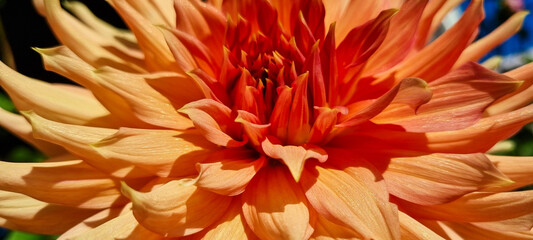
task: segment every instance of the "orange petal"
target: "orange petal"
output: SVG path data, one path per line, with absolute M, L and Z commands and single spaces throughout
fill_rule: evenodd
M 101 85 L 106 88 L 115 93 L 126 101 L 127 105 L 131 108 L 134 115 L 143 122 L 160 127 L 183 130 L 193 126 L 190 120 L 183 116 L 178 114 L 168 99 L 152 88 L 147 83 L 142 75 L 129 74 L 123 72 L 107 69 L 105 70 L 99 70 L 93 73 L 98 77 L 102 78 Z
M 199 67 L 194 56 L 175 34 L 172 31 L 172 29 L 165 28 L 160 26 L 159 29 L 163 35 L 170 50 L 176 60 L 176 62 L 179 66 L 178 71 L 182 73 L 189 72 Z
M 32 110 L 48 118 L 62 122 L 83 125 L 105 125 L 104 121 L 108 120 L 109 112 L 92 96 L 81 95 L 63 88 L 44 82 L 21 75 L 0 62 L 0 84 L 9 95 L 19 111 Z M 27 94 L 27 89 L 32 89 L 33 93 Z
M 479 24 L 484 17 L 482 0 L 472 1 L 459 21 L 451 28 L 434 41 L 417 53 L 412 55 L 407 59 L 397 66 L 395 74 L 395 79 L 402 79 L 408 77 L 419 77 L 429 82 L 445 74 L 450 70 L 461 53 L 468 45 L 471 42 Z
M 222 57 L 223 53 L 222 45 L 224 41 L 221 39 L 225 39 L 226 27 L 226 18 L 224 14 L 211 5 L 205 3 L 200 1 L 190 0 L 183 1 L 174 1 L 175 3 L 174 8 L 177 15 L 177 22 L 176 29 L 189 34 L 195 37 L 200 41 L 207 45 L 211 52 L 218 58 Z
M 242 207 L 241 198 L 235 197 L 232 202 L 230 206 L 224 215 L 218 221 L 214 223 L 209 227 L 198 233 L 193 235 L 184 237 L 183 240 L 195 240 L 208 239 L 212 240 L 241 239 L 254 240 L 258 239 L 247 225 L 244 218 L 241 213 L 242 211 Z
M 454 68 L 456 68 L 470 61 L 477 61 L 480 59 L 490 51 L 498 46 L 503 42 L 519 31 L 521 28 L 524 20 L 528 13 L 527 11 L 521 11 L 516 13 L 508 19 L 504 23 L 494 30 L 489 34 L 473 43 L 464 50 L 461 54 L 459 58 L 455 63 Z
M 163 73 L 161 72 L 156 74 L 144 75 L 145 80 L 149 85 L 160 93 L 167 98 L 176 109 L 182 108 L 185 104 L 208 97 L 204 93 L 202 84 L 197 82 L 195 79 L 187 75 L 180 74 L 176 73 Z
M 117 161 L 141 168 L 156 175 L 163 177 L 188 176 L 196 173 L 195 167 L 196 163 L 203 161 L 216 147 L 203 139 L 203 136 L 196 131 L 192 130 L 185 131 L 163 130 L 156 130 L 125 128 L 121 128 L 119 131 L 105 138 L 91 144 L 95 151 L 109 161 L 113 162 Z
M 236 131 L 234 121 L 231 115 L 231 109 L 221 103 L 215 101 L 210 99 L 203 99 L 187 104 L 178 111 L 182 113 L 187 114 L 194 124 L 202 133 L 206 139 L 215 144 L 228 147 L 239 147 L 247 143 L 246 139 L 240 141 L 236 140 L 230 135 L 232 131 Z
M 301 183 L 306 192 L 306 196 L 310 203 L 317 212 L 328 220 L 346 227 L 356 232 L 365 238 L 372 239 L 396 239 L 399 232 L 399 227 L 390 216 L 396 215 L 395 209 L 386 201 L 376 195 L 375 191 L 379 193 L 380 189 L 372 189 L 359 177 L 355 174 L 350 174 L 341 170 L 331 169 L 316 166 L 316 168 L 308 167 L 302 175 Z
M 464 223 L 446 222 L 444 224 L 457 234 L 459 238 L 466 239 L 494 239 L 517 240 L 529 240 L 533 239 L 533 233 L 529 231 L 517 232 L 501 232 L 496 230 L 480 228 L 468 223 Z
M 407 1 L 403 4 L 398 13 L 392 18 L 388 32 L 382 44 L 379 48 L 369 59 L 367 65 L 364 70 L 364 75 L 371 75 L 388 69 L 399 63 L 401 61 L 409 54 L 414 46 L 417 28 L 420 19 L 428 1 L 426 0 L 419 0 L 415 1 Z
M 533 184 L 533 180 L 531 177 L 533 173 L 533 157 L 516 157 L 506 156 L 486 155 L 493 163 L 498 169 L 511 179 L 514 183 L 508 186 L 503 189 L 498 189 L 499 191 L 516 189 L 528 185 Z
M 493 104 L 487 108 L 485 112 L 489 116 L 506 113 L 526 106 L 530 104 L 533 99 L 533 62 L 525 65 L 508 72 L 504 74 L 515 79 L 524 81 L 524 83 L 513 93 L 503 97 Z
M 101 46 L 108 51 L 128 64 L 133 64 L 140 67 L 144 67 L 144 53 L 139 48 L 137 40 L 131 31 L 118 28 L 108 23 L 94 15 L 92 11 L 86 6 L 83 3 L 74 1 L 70 1 L 66 2 L 62 2 L 62 6 L 71 13 L 88 27 L 94 31 L 91 35 L 98 34 L 102 39 Z M 95 67 L 106 66 L 105 61 L 100 60 L 100 62 L 93 63 L 89 62 Z M 134 69 L 141 72 L 145 70 L 138 69 Z M 126 70 L 119 66 L 116 68 Z
M 131 203 L 130 203 L 123 206 L 111 208 L 104 209 L 100 211 L 79 223 L 75 226 L 70 229 L 59 236 L 58 240 L 72 239 L 77 236 L 89 231 L 107 222 L 112 220 L 117 217 L 131 211 Z
M 430 240 L 445 240 L 443 238 L 419 222 L 408 215 L 400 211 L 399 214 L 399 218 L 401 229 L 401 233 L 402 239 L 409 240 L 417 240 L 421 239 Z
M 145 18 L 129 3 L 125 0 L 111 0 L 111 4 L 120 15 L 131 30 L 135 35 L 141 49 L 145 54 L 145 61 L 149 70 L 156 71 L 167 70 L 171 71 L 179 67 L 176 63 L 174 58 L 166 43 L 163 35 L 150 21 Z
M 278 89 L 278 98 L 274 106 L 270 119 L 271 126 L 272 132 L 275 136 L 283 142 L 286 142 L 288 133 L 287 132 L 291 106 L 293 97 L 291 88 L 287 86 L 283 86 Z
M 84 219 L 96 213 L 96 210 L 75 208 L 42 202 L 18 193 L 0 191 L 0 226 L 15 230 L 38 233 L 45 234 L 60 234 L 71 228 Z
M 497 99 L 515 90 L 520 86 L 521 82 L 497 73 L 488 70 L 474 63 L 469 63 L 430 83 L 429 87 L 433 93 L 431 100 L 415 110 L 406 106 L 392 106 L 376 117 L 371 120 L 376 123 L 383 124 L 389 123 L 402 126 L 406 130 L 412 132 L 425 132 L 454 130 L 467 127 L 478 121 L 481 117 L 485 108 Z M 455 89 L 461 89 L 461 91 L 455 91 Z M 453 108 L 453 112 L 448 111 Z
M 475 191 L 492 189 L 511 184 L 513 182 L 495 168 L 495 167 L 482 153 L 477 154 L 437 154 L 425 155 L 414 157 L 392 158 L 387 169 L 383 174 L 384 179 L 391 194 L 414 203 L 425 205 L 433 205 L 446 203 L 456 199 L 464 195 Z
M 176 14 L 173 8 L 174 2 L 173 0 L 146 1 L 127 0 L 128 4 L 129 4 L 145 18 L 154 25 L 163 25 L 171 27 L 175 27 L 176 23 Z
M 131 210 L 127 212 L 104 223 L 90 230 L 78 235 L 74 236 L 73 240 L 74 239 L 78 240 L 103 239 L 121 239 L 144 240 L 160 240 L 164 239 L 164 237 L 148 230 L 138 223 L 133 214 Z
M 314 215 L 308 208 L 305 196 L 301 189 L 286 170 L 284 167 L 266 167 L 256 175 L 242 196 L 243 205 L 242 209 L 244 217 L 249 226 L 258 237 L 262 239 L 307 239 L 313 232 L 312 224 L 314 220 Z
M 185 64 L 180 61 L 183 61 L 177 57 L 189 58 L 192 54 L 193 59 L 198 66 L 212 76 L 219 76 L 221 66 L 223 61 L 222 57 L 215 54 L 221 51 L 213 51 L 204 43 L 200 41 L 194 36 L 179 30 L 162 28 L 163 33 L 168 44 L 176 59 L 180 65 Z M 190 58 L 186 62 L 193 63 Z M 172 44 L 171 42 L 175 42 L 177 44 Z
M 261 157 L 257 159 L 250 158 L 246 159 L 231 156 L 231 152 L 228 152 L 229 156 L 224 159 L 217 159 L 216 162 L 208 163 L 201 163 L 197 164 L 199 175 L 195 181 L 195 185 L 202 189 L 208 190 L 223 195 L 233 196 L 241 194 L 245 189 L 248 184 L 258 171 L 262 168 L 266 161 L 266 157 Z
M 341 110 L 338 108 L 334 108 L 332 109 L 328 107 L 324 107 L 318 108 L 315 107 L 315 115 L 318 115 L 315 120 L 311 129 L 310 138 L 309 143 L 318 144 L 324 141 L 327 141 L 329 133 L 332 131 L 337 122 L 338 116 Z
M 526 124 L 533 121 L 533 106 L 532 105 L 507 113 L 483 118 L 473 125 L 463 129 L 449 131 L 420 133 L 407 132 L 385 126 L 367 125 L 356 133 L 349 137 L 353 139 L 357 134 L 359 138 L 364 136 L 390 143 L 397 148 L 399 147 L 416 151 L 427 152 L 464 153 L 486 152 L 499 141 L 506 139 L 510 137 L 517 132 Z
M 420 79 L 416 78 L 405 78 L 392 89 L 377 99 L 371 102 L 362 108 L 358 102 L 348 106 L 349 111 L 348 114 L 341 116 L 339 123 L 336 127 L 352 127 L 365 122 L 379 114 L 388 106 L 393 103 L 407 104 L 407 108 L 412 109 L 416 109 L 421 105 L 427 102 L 431 99 L 432 93 L 427 87 L 427 83 Z
M 42 140 L 35 139 L 32 134 L 32 128 L 30 124 L 25 120 L 23 116 L 12 113 L 0 108 L 0 126 L 7 130 L 21 139 L 35 147 L 40 151 L 46 155 L 50 157 L 56 156 L 67 152 L 61 147 Z
M 64 124 L 48 120 L 32 112 L 22 112 L 32 125 L 33 129 L 34 138 L 45 140 L 60 145 L 86 162 L 96 168 L 120 178 L 127 177 L 140 177 L 151 176 L 151 174 L 127 162 L 113 161 L 109 161 L 96 152 L 90 144 L 97 142 L 117 132 L 117 130 L 113 129 L 92 127 Z
M 323 149 L 317 146 L 313 145 L 301 145 L 303 146 L 285 145 L 277 144 L 276 142 L 272 143 L 271 139 L 267 138 L 261 144 L 262 149 L 268 157 L 275 159 L 280 159 L 288 168 L 295 181 L 299 181 L 306 161 L 309 159 L 316 159 L 320 162 L 325 162 L 328 157 L 327 152 Z
M 452 1 L 446 0 L 434 0 L 428 2 L 425 8 L 421 18 L 418 25 L 416 33 L 415 45 L 415 49 L 420 49 L 426 46 L 429 37 L 431 37 L 433 33 L 430 30 L 434 17 L 445 3 L 461 2 L 456 0 Z
M 309 74 L 307 72 L 297 77 L 294 83 L 292 104 L 290 110 L 290 116 L 288 120 L 287 131 L 288 144 L 297 145 L 307 142 L 311 126 L 310 125 L 310 117 L 309 104 L 307 95 L 308 89 L 308 80 Z
M 400 208 L 410 215 L 416 218 L 420 218 L 461 222 L 478 222 L 497 221 L 515 218 L 531 213 L 533 210 L 533 191 L 522 191 L 518 192 L 505 192 L 501 193 L 479 192 L 470 193 L 452 202 L 438 205 L 426 206 L 419 205 L 405 201 L 398 200 Z
M 478 227 L 490 230 L 500 231 L 504 232 L 509 231 L 507 232 L 515 231 L 513 232 L 526 231 L 530 231 L 533 227 L 533 212 L 524 215 L 519 217 L 498 221 L 488 222 L 472 222 L 472 224 Z
M 235 122 L 241 123 L 243 127 L 244 131 L 247 135 L 250 142 L 256 147 L 260 145 L 260 144 L 266 136 L 269 130 L 270 124 L 262 124 L 258 117 L 248 112 L 241 110 L 237 110 L 238 114 L 236 118 L 235 117 Z
M 28 163 L 16 163 L 0 162 L 0 173 L 3 177 L 0 180 L 0 189 L 7 191 L 19 192 L 41 201 L 75 207 L 83 208 L 100 209 L 118 205 L 126 203 L 121 197 L 120 193 L 117 187 L 117 183 L 106 175 L 98 171 L 81 160 L 65 160 L 58 162 Z
M 193 234 L 202 230 L 222 217 L 231 203 L 232 197 L 223 196 L 207 191 L 202 190 L 193 185 L 191 181 L 185 179 L 183 180 L 173 180 L 147 193 L 138 192 L 124 184 L 122 190 L 125 195 L 133 202 L 133 212 L 136 218 L 142 226 L 156 233 L 170 237 L 178 237 Z
M 316 224 L 314 225 L 315 230 L 312 234 L 311 239 L 319 240 L 342 239 L 364 239 L 361 235 L 343 226 L 334 223 L 328 220 L 320 215 L 318 215 Z
M 341 41 L 337 38 L 340 43 L 337 49 L 337 60 L 339 64 L 341 72 L 348 68 L 357 66 L 365 62 L 376 52 L 383 42 L 387 34 L 390 24 L 391 18 L 399 11 L 396 9 L 383 10 L 375 19 L 373 19 L 368 21 L 364 24 L 355 28 L 351 29 L 346 38 Z M 340 22 L 338 22 L 335 30 L 338 35 L 341 30 Z
M 323 0 L 325 11 L 325 26 L 329 26 L 331 23 L 336 22 L 338 30 L 335 37 L 339 40 L 339 42 L 343 40 L 350 30 L 376 17 L 382 11 L 389 8 L 384 0 L 368 1 L 355 1 L 345 0 L 341 1 L 335 0 Z M 358 12 L 362 14 L 352 14 L 355 12 Z M 392 6 L 393 8 L 398 6 Z
M 61 8 L 60 0 L 44 0 L 44 8 L 46 15 L 46 19 L 59 41 L 71 49 L 86 62 L 94 66 L 109 66 L 127 71 L 136 72 L 144 72 L 144 66 L 137 64 L 142 64 L 130 58 L 131 62 L 126 60 L 125 56 L 118 56 L 104 47 L 109 44 L 111 38 L 107 39 L 84 24 Z
M 106 87 L 102 86 L 103 79 L 95 74 L 96 69 L 85 62 L 77 56 L 70 50 L 63 46 L 46 49 L 36 49 L 41 55 L 46 69 L 50 70 L 69 78 L 90 90 L 105 108 L 111 112 L 111 120 L 106 121 L 107 125 L 100 125 L 107 127 L 125 126 L 134 127 L 149 128 L 154 126 L 142 121 L 137 117 L 131 108 L 129 103 L 121 96 L 117 93 Z M 109 83 L 106 84 L 113 86 Z

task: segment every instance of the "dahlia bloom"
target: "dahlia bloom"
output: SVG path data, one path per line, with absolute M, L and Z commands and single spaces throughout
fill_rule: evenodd
M 462 1 L 426 0 L 301 0 L 297 1 L 265 0 L 174 0 L 109 0 L 130 30 L 117 29 L 98 19 L 81 2 L 64 2 L 65 11 L 58 0 L 35 0 L 36 6 L 63 45 L 47 49 L 35 49 L 43 58 L 45 68 L 69 78 L 82 86 L 51 84 L 26 77 L 0 64 L 0 82 L 23 116 L 1 111 L 0 124 L 51 157 L 42 163 L 0 163 L 0 224 L 8 228 L 46 234 L 62 234 L 59 239 L 378 239 L 533 239 L 533 191 L 510 191 L 533 183 L 533 158 L 496 156 L 485 153 L 498 142 L 507 138 L 533 119 L 533 64 L 502 74 L 491 71 L 492 64 L 481 65 L 474 62 L 518 30 L 526 14 L 520 11 L 491 34 L 474 42 L 478 26 L 483 18 L 482 0 L 473 0 L 458 23 L 432 42 L 428 42 L 444 15 Z

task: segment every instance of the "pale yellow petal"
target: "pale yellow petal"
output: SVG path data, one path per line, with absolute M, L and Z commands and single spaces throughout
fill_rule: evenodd
M 142 15 L 129 3 L 125 0 L 112 0 L 110 1 L 115 9 L 121 16 L 125 22 L 135 35 L 138 41 L 140 47 L 145 54 L 145 60 L 147 68 L 152 71 L 156 71 L 167 70 L 171 71 L 177 67 L 175 60 L 170 51 L 161 32 L 147 19 Z
M 44 8 L 46 15 L 46 19 L 59 41 L 74 51 L 82 59 L 93 66 L 110 66 L 119 69 L 136 72 L 144 72 L 144 66 L 137 65 L 134 61 L 129 62 L 113 53 L 104 47 L 109 44 L 107 39 L 84 24 L 61 8 L 60 0 L 44 0 Z
M 300 186 L 294 180 L 287 169 L 281 166 L 263 168 L 248 186 L 242 197 L 243 204 L 242 211 L 248 225 L 259 238 L 264 239 L 307 239 L 312 234 L 313 230 L 312 226 L 315 220 L 314 212 L 308 208 L 308 204 L 305 196 Z
M 185 236 L 199 232 L 213 223 L 223 216 L 231 203 L 232 197 L 223 196 L 207 191 L 199 189 L 189 180 L 185 179 L 183 180 L 173 180 L 147 193 L 138 192 L 123 184 L 123 193 L 133 202 L 133 212 L 136 218 L 142 226 L 154 232 L 164 236 L 175 237 Z
M 60 234 L 72 227 L 84 219 L 96 213 L 98 210 L 75 208 L 52 204 L 36 200 L 22 194 L 3 191 L 0 191 L 0 226 L 16 230 L 45 234 Z
M 209 227 L 198 233 L 190 236 L 183 237 L 184 240 L 199 240 L 203 239 L 216 240 L 224 240 L 228 239 L 241 240 L 254 240 L 258 239 L 247 225 L 241 213 L 242 211 L 242 206 L 241 199 L 237 197 L 233 199 L 232 203 L 224 215 L 218 221 L 214 223 Z
M 155 240 L 164 239 L 164 236 L 155 233 L 148 230 L 139 224 L 133 215 L 132 211 L 129 211 L 117 217 L 110 220 L 95 228 L 78 235 L 65 239 L 80 240 L 107 239 L 118 239 L 141 240 Z
M 11 69 L 4 64 L 0 62 L 0 84 L 9 95 L 19 111 L 32 110 L 45 117 L 56 121 L 81 125 L 101 125 L 106 126 L 108 121 L 112 121 L 109 117 L 109 112 L 93 97 L 78 94 L 45 82 L 44 82 L 24 76 Z M 31 89 L 31 94 L 28 94 L 28 89 Z
M 365 238 L 372 239 L 397 239 L 399 231 L 399 223 L 394 218 L 390 217 L 395 215 L 397 210 L 386 201 L 373 192 L 381 190 L 370 188 L 361 178 L 354 174 L 349 174 L 341 170 L 331 169 L 316 166 L 316 168 L 308 167 L 302 175 L 301 183 L 311 206 L 320 214 L 328 220 L 346 227 L 356 232 Z
M 186 131 L 162 130 L 156 130 L 125 128 L 121 128 L 119 131 L 103 139 L 90 143 L 95 151 L 109 161 L 114 162 L 119 161 L 133 166 L 137 166 L 158 176 L 165 177 L 188 176 L 196 173 L 196 163 L 201 162 L 212 152 L 218 148 L 204 140 L 202 135 L 193 130 Z
M 400 211 L 399 214 L 399 219 L 401 228 L 402 240 L 445 240 L 443 238 L 419 222 L 415 219 L 404 213 Z
M 90 145 L 116 133 L 117 129 L 90 127 L 66 124 L 61 123 L 48 120 L 32 112 L 24 112 L 25 116 L 32 125 L 33 129 L 34 138 L 45 140 L 62 146 L 88 163 L 96 168 L 120 178 L 127 177 L 141 177 L 153 175 L 127 162 L 115 161 L 110 161 L 104 158 Z
M 49 157 L 56 156 L 61 154 L 66 153 L 66 150 L 59 146 L 45 141 L 39 140 L 33 137 L 31 125 L 26 121 L 23 116 L 19 115 L 0 109 L 0 126 L 33 146 Z
M 122 198 L 118 186 L 118 182 L 112 179 L 80 160 L 66 160 L 58 162 L 28 163 L 18 163 L 0 162 L 0 190 L 18 192 L 39 200 L 50 203 L 82 208 L 100 209 L 124 204 L 126 199 Z

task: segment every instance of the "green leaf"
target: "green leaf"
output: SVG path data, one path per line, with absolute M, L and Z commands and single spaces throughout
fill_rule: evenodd
M 12 102 L 5 94 L 1 93 L 0 94 L 0 107 L 8 111 L 12 112 L 16 112 L 16 109 L 13 103 Z
M 56 239 L 56 237 L 45 235 L 34 234 L 21 232 L 15 231 L 13 231 L 9 233 L 5 239 L 6 240 L 49 240 Z

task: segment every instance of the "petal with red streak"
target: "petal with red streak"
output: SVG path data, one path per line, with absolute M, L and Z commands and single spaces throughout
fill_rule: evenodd
M 444 131 L 460 129 L 470 126 L 476 122 L 481 118 L 486 107 L 499 98 L 515 90 L 520 86 L 521 82 L 497 73 L 488 70 L 474 63 L 469 63 L 430 83 L 429 87 L 433 93 L 431 100 L 425 104 L 414 110 L 404 106 L 392 106 L 371 120 L 382 125 L 387 123 L 399 125 L 411 132 L 425 132 Z
M 187 114 L 194 124 L 202 133 L 207 140 L 217 145 L 229 147 L 239 147 L 244 145 L 247 141 L 246 139 L 240 140 L 236 140 L 231 136 L 239 134 L 233 134 L 238 130 L 232 116 L 232 111 L 228 107 L 221 103 L 210 99 L 203 99 L 187 104 L 178 111 L 182 113 Z
M 367 65 L 364 70 L 364 75 L 371 75 L 389 69 L 400 62 L 413 50 L 414 46 L 417 29 L 420 19 L 428 1 L 429 0 L 415 0 L 413 1 L 406 1 L 400 9 L 397 15 L 392 18 L 388 32 L 382 44 L 379 48 L 369 59 Z
M 236 118 L 235 117 L 235 122 L 241 123 L 243 127 L 244 131 L 247 135 L 249 140 L 254 146 L 258 147 L 263 140 L 266 136 L 269 130 L 270 124 L 262 124 L 258 117 L 248 112 L 241 110 L 237 110 L 238 114 Z
M 384 110 L 388 106 L 393 103 L 397 103 L 403 105 L 407 104 L 408 109 L 416 109 L 421 105 L 429 101 L 433 93 L 427 88 L 427 83 L 420 79 L 416 78 L 406 78 L 399 83 L 392 89 L 377 99 L 372 101 L 366 105 L 361 106 L 361 102 L 357 102 L 348 106 L 348 114 L 342 115 L 337 126 L 338 127 L 352 127 L 365 122 L 373 118 Z
M 453 66 L 455 62 L 459 57 L 463 50 L 473 41 L 473 37 L 477 32 L 477 27 L 484 17 L 482 0 L 473 0 L 470 4 L 461 18 L 457 23 L 438 38 L 420 51 L 412 55 L 392 70 L 396 79 L 402 79 L 408 77 L 418 77 L 430 82 L 446 74 Z

